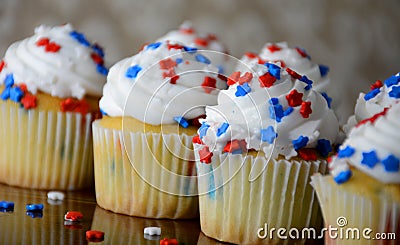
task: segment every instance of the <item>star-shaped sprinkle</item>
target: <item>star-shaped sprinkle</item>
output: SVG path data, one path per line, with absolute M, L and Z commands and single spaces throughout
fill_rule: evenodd
M 261 140 L 264 142 L 269 142 L 267 143 L 272 144 L 274 141 L 278 136 L 278 135 L 275 131 L 273 126 L 268 126 L 267 128 L 263 129 L 261 129 Z
M 380 93 L 380 89 L 379 88 L 375 88 L 377 89 L 372 90 L 366 94 L 364 95 L 364 99 L 367 101 L 373 98 Z
M 204 79 L 202 84 L 201 85 L 206 93 L 211 93 L 214 89 L 215 91 L 216 85 L 216 79 L 212 77 L 206 76 Z
M 303 101 L 302 102 L 303 93 L 300 93 L 295 89 L 288 94 L 286 96 L 287 101 L 289 106 L 294 107 L 301 105 Z
M 390 155 L 386 157 L 386 158 L 382 160 L 382 164 L 384 165 L 384 169 L 388 172 L 399 172 L 399 166 L 400 160 L 395 156 L 391 154 Z
M 223 152 L 228 152 L 234 154 L 241 154 L 246 148 L 246 144 L 245 140 L 240 140 L 234 139 L 236 140 L 228 141 L 223 150 Z
M 238 81 L 239 84 L 242 85 L 245 83 L 247 83 L 251 81 L 253 77 L 253 74 L 249 72 L 247 72 L 239 78 Z
M 369 152 L 363 152 L 362 154 L 362 158 L 361 163 L 369 167 L 369 168 L 373 168 L 379 161 L 379 159 L 375 151 L 371 151 Z
M 13 86 L 14 84 L 14 78 L 12 72 L 11 74 L 7 74 L 4 80 L 4 85 L 8 88 Z
M 389 97 L 392 97 L 397 99 L 400 98 L 400 86 L 392 86 L 392 88 L 390 92 L 388 93 Z
M 316 148 L 323 157 L 327 157 L 332 150 L 332 147 L 330 141 L 326 139 L 320 139 L 317 141 L 317 145 Z
M 387 87 L 392 87 L 390 86 L 397 85 L 400 81 L 400 76 L 399 74 L 395 74 L 397 75 L 394 75 L 385 80 L 384 82 Z
M 329 71 L 329 67 L 325 65 L 320 64 L 319 67 L 320 73 L 322 78 L 323 77 L 327 75 Z
M 201 126 L 198 131 L 199 135 L 201 139 L 205 136 L 207 132 L 210 127 L 210 125 L 209 125 L 204 122 L 203 122 Z
M 262 87 L 266 87 L 268 88 L 274 85 L 274 84 L 277 79 L 268 72 L 266 72 L 266 73 L 260 76 L 259 77 L 260 86 Z
M 300 79 L 302 76 L 293 70 L 289 68 L 286 68 L 286 72 L 293 78 L 296 79 Z
M 277 122 L 281 122 L 282 118 L 284 117 L 284 113 L 283 106 L 279 104 L 274 104 L 269 106 L 270 117 L 271 119 L 275 119 Z
M 207 146 L 203 146 L 203 147 L 200 151 L 199 149 L 200 162 L 208 164 L 211 163 L 212 159 L 213 153 L 209 151 L 209 147 Z
M 270 63 L 265 63 L 265 66 L 269 67 L 268 68 L 269 73 L 277 79 L 278 79 L 279 81 L 280 77 L 281 68 L 277 65 Z
M 308 102 L 304 101 L 301 103 L 300 114 L 301 114 L 303 118 L 308 118 L 309 116 L 312 112 L 311 106 L 311 102 Z
M 354 148 L 350 146 L 346 146 L 344 149 L 340 149 L 338 152 L 338 158 L 346 158 L 350 157 L 355 153 L 355 149 Z
M 237 87 L 237 91 L 235 92 L 235 96 L 238 97 L 244 96 L 250 92 L 251 90 L 250 85 L 249 87 L 248 83 L 244 83 L 243 85 L 238 85 Z
M 142 69 L 139 65 L 136 65 L 129 67 L 127 70 L 125 75 L 127 78 L 134 79 L 136 78 L 138 74 Z
M 227 85 L 229 86 L 233 85 L 239 80 L 241 72 L 239 71 L 235 71 L 237 72 L 233 72 L 228 78 L 227 81 Z
M 275 51 L 280 51 L 281 49 L 281 47 L 280 47 L 275 44 L 271 44 L 266 47 L 271 53 L 277 52 Z
M 334 177 L 334 179 L 337 184 L 341 184 L 346 182 L 351 178 L 352 174 L 351 170 L 348 170 L 340 172 L 337 176 Z
M 296 139 L 291 141 L 293 145 L 295 150 L 298 150 L 306 146 L 309 140 L 310 139 L 306 136 L 300 136 Z
M 197 135 L 192 138 L 192 143 L 199 144 L 203 144 L 202 140 L 201 140 L 199 135 Z
M 21 102 L 25 109 L 27 109 L 36 108 L 37 104 L 37 100 L 36 96 L 32 95 L 28 93 L 26 93 L 24 97 L 21 100 Z
M 12 87 L 10 90 L 10 99 L 15 102 L 20 102 L 23 96 L 24 96 L 24 92 L 18 87 Z
M 375 90 L 373 89 L 381 88 L 383 85 L 382 81 L 378 80 L 370 86 L 370 90 Z
M 225 122 L 217 129 L 217 132 L 216 134 L 219 138 L 222 134 L 226 133 L 227 130 L 229 126 L 229 124 Z
M 172 60 L 174 59 L 168 58 L 166 59 L 162 59 L 164 60 L 159 61 L 160 68 L 166 70 L 173 68 L 177 65 L 176 61 Z

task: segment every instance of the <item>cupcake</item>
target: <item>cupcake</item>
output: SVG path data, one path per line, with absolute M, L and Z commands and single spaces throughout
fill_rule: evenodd
M 224 54 L 229 54 L 227 47 L 223 43 L 219 41 L 217 36 L 213 33 L 199 32 L 195 27 L 191 21 L 185 21 L 179 26 L 178 30 L 172 30 L 168 32 L 163 36 L 159 38 L 156 42 L 169 40 L 170 41 L 176 41 L 180 42 L 185 45 L 197 48 L 197 49 L 201 50 L 212 60 L 213 64 L 217 66 L 220 74 L 225 74 L 225 70 L 228 68 L 226 63 L 230 58 Z M 210 52 L 205 52 L 204 51 L 208 50 Z
M 195 48 L 175 42 L 166 41 L 148 44 L 137 54 L 116 63 L 110 70 L 100 103 L 100 107 L 105 116 L 93 124 L 95 163 L 96 200 L 100 207 L 119 213 L 136 216 L 156 218 L 191 218 L 198 217 L 197 185 L 193 152 L 192 139 L 198 128 L 198 117 L 204 115 L 204 105 L 212 105 L 217 103 L 218 90 L 226 88 L 226 82 L 218 77 L 218 70 L 207 57 Z
M 0 64 L 1 99 L 0 104 L 1 115 L 0 122 L 0 145 L 1 151 L 0 166 L 2 170 L 0 174 L 0 182 L 12 185 L 31 188 L 73 190 L 93 186 L 93 166 L 91 126 L 91 122 L 100 115 L 98 103 L 108 70 L 104 64 L 104 52 L 100 46 L 87 40 L 83 34 L 78 32 L 69 24 L 54 27 L 42 26 L 37 27 L 33 36 L 14 43 L 8 48 L 4 57 Z
M 361 122 L 352 129 L 347 138 L 329 163 L 330 175 L 326 176 L 316 175 L 312 177 L 312 183 L 317 193 L 327 229 L 337 229 L 343 233 L 335 232 L 333 236 L 326 233 L 325 238 L 326 244 L 382 244 L 397 244 L 394 235 L 400 234 L 400 150 L 400 137 L 399 130 L 400 104 L 396 103 L 389 108 Z M 377 233 L 387 238 L 383 240 L 378 238 Z M 346 237 L 350 230 L 355 230 L 350 236 Z
M 348 134 L 353 127 L 361 121 L 369 118 L 378 113 L 382 112 L 385 108 L 389 108 L 394 104 L 400 102 L 400 93 L 398 92 L 400 83 L 400 72 L 386 79 L 384 82 L 378 80 L 370 86 L 370 91 L 367 93 L 360 93 L 355 106 L 354 113 L 348 120 L 346 125 L 344 127 L 344 131 Z
M 250 67 L 251 72 L 234 72 L 228 79 L 229 88 L 218 95 L 218 106 L 206 106 L 206 116 L 194 140 L 198 179 L 201 230 L 204 234 L 221 241 L 242 244 L 266 244 L 284 242 L 276 237 L 259 236 L 257 230 L 264 228 L 266 223 L 270 227 L 290 229 L 292 228 L 317 227 L 322 225 L 322 221 L 313 189 L 309 183 L 311 175 L 315 173 L 325 173 L 327 164 L 326 160 L 338 133 L 338 121 L 325 98 L 319 93 L 312 89 L 312 81 L 288 68 L 283 68 L 274 63 L 266 63 L 262 65 L 254 63 Z

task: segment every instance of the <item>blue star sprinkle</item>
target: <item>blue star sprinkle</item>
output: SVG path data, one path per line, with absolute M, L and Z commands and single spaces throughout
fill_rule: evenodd
M 235 96 L 238 97 L 244 96 L 250 92 L 251 90 L 250 85 L 249 87 L 248 83 L 245 83 L 242 85 L 237 86 L 237 91 L 235 92 Z
M 261 140 L 264 142 L 269 142 L 267 143 L 272 144 L 277 137 L 278 135 L 275 131 L 273 127 L 274 126 L 269 126 L 265 129 L 261 129 Z
M 322 77 L 326 76 L 327 75 L 329 71 L 329 67 L 321 64 L 320 63 L 319 68 L 321 76 Z
M 339 173 L 336 177 L 334 177 L 335 182 L 339 184 L 341 184 L 346 182 L 351 178 L 352 174 L 351 170 L 345 170 L 347 171 L 343 171 Z
M 368 152 L 363 152 L 362 154 L 362 158 L 361 163 L 369 167 L 369 168 L 373 168 L 379 161 L 379 158 L 377 156 L 375 151 L 372 151 Z
M 10 74 L 6 75 L 6 76 L 4 80 L 4 83 L 6 87 L 10 87 L 14 85 L 14 79 L 13 74 Z
M 397 75 L 394 75 L 385 80 L 384 83 L 387 87 L 390 87 L 399 83 L 400 81 L 400 77 L 397 73 Z
M 217 134 L 218 138 L 220 136 L 226 132 L 229 126 L 229 124 L 225 122 L 218 128 L 216 136 Z
M 355 151 L 355 149 L 350 146 L 346 146 L 346 148 L 342 149 L 339 150 L 338 155 L 339 158 L 344 158 L 349 157 L 353 155 Z
M 142 69 L 139 65 L 136 65 L 129 67 L 126 72 L 125 76 L 128 78 L 132 79 L 136 78 L 138 74 Z
M 306 146 L 309 140 L 310 139 L 306 136 L 299 136 L 297 139 L 292 141 L 292 143 L 294 147 L 295 150 L 298 150 Z
M 279 80 L 280 78 L 281 68 L 277 65 L 270 63 L 265 63 L 265 66 L 269 67 L 268 68 L 268 72 L 274 77 Z
M 392 86 L 392 90 L 388 93 L 389 95 L 389 97 L 400 98 L 400 86 Z
M 382 164 L 383 164 L 386 171 L 389 172 L 398 172 L 399 170 L 399 166 L 400 160 L 396 157 L 394 155 L 390 154 L 390 155 L 386 157 L 386 158 L 382 160 Z
M 317 145 L 316 148 L 320 154 L 324 157 L 327 157 L 332 150 L 332 147 L 330 141 L 326 139 L 320 139 L 317 141 Z

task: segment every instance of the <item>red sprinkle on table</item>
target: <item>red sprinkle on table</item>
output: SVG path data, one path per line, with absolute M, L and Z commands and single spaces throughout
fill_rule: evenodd
M 104 239 L 104 232 L 95 230 L 89 230 L 87 231 L 86 232 L 86 238 L 88 241 L 95 242 L 103 241 Z
M 161 240 L 160 241 L 160 245 L 178 245 L 178 243 L 177 239 L 171 239 L 165 238 Z
M 81 212 L 77 211 L 68 211 L 65 216 L 66 221 L 67 220 L 74 221 L 78 221 L 82 219 L 83 219 L 83 214 Z

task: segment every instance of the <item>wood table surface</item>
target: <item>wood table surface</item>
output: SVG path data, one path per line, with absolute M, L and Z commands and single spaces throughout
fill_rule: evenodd
M 223 244 L 205 236 L 200 230 L 199 219 L 189 220 L 162 220 L 133 217 L 114 213 L 100 208 L 96 203 L 94 191 L 90 190 L 64 192 L 65 198 L 62 202 L 56 203 L 50 201 L 47 197 L 48 191 L 25 189 L 7 186 L 0 184 L 0 201 L 7 201 L 14 202 L 14 210 L 11 212 L 0 212 L 0 244 L 160 244 L 160 239 L 167 238 L 176 238 L 180 244 Z M 80 211 L 84 216 L 81 222 L 71 225 L 64 222 L 64 216 L 67 211 Z M 27 214 L 26 209 L 26 204 L 43 204 L 44 208 L 41 217 L 34 218 Z M 85 235 L 87 230 L 99 230 L 105 233 L 104 241 L 100 242 L 88 242 Z M 144 227 L 156 226 L 161 228 L 162 232 L 161 236 L 153 237 L 144 235 Z

